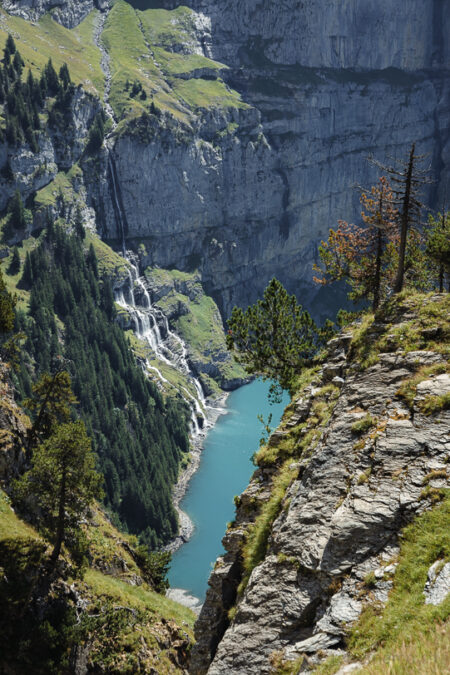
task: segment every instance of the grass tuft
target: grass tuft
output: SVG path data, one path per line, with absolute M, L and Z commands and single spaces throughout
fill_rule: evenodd
M 429 567 L 437 560 L 447 561 L 450 557 L 450 490 L 445 490 L 442 502 L 431 510 L 422 514 L 403 530 L 399 560 L 394 579 L 394 586 L 384 610 L 372 603 L 365 607 L 358 621 L 349 631 L 348 646 L 351 654 L 358 659 L 363 658 L 368 653 L 381 647 L 387 659 L 403 644 L 412 645 L 417 642 L 418 636 L 431 637 L 435 634 L 440 622 L 445 621 L 450 616 L 450 596 L 439 605 L 426 605 L 423 593 Z
M 245 542 L 242 550 L 243 568 L 243 576 L 238 588 L 238 594 L 242 595 L 248 583 L 252 571 L 264 558 L 266 553 L 269 536 L 274 521 L 281 511 L 283 502 L 287 489 L 297 475 L 297 471 L 291 467 L 291 460 L 288 459 L 273 480 L 273 484 L 270 499 L 262 505 L 261 510 L 254 523 L 251 524 L 246 534 Z
M 353 434 L 358 435 L 362 434 L 366 432 L 376 424 L 376 420 L 368 413 L 366 416 L 358 420 L 352 425 L 351 430 Z

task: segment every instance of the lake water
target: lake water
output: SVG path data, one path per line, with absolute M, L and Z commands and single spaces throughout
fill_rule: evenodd
M 270 405 L 267 396 L 270 384 L 257 380 L 231 393 L 227 401 L 227 414 L 220 417 L 206 439 L 199 468 L 189 484 L 189 489 L 179 506 L 191 517 L 196 529 L 190 540 L 174 553 L 169 578 L 171 587 L 183 589 L 203 602 L 206 593 L 208 577 L 216 559 L 223 551 L 221 540 L 225 533 L 227 522 L 233 520 L 235 511 L 233 497 L 244 490 L 255 468 L 251 462 L 252 454 L 258 449 L 263 427 L 257 416 L 262 414 L 265 421 L 272 412 L 271 428 L 278 426 L 283 411 L 288 402 L 287 394 L 281 404 Z

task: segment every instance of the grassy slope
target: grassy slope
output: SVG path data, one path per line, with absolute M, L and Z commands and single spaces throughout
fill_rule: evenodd
M 119 119 L 134 117 L 149 108 L 152 98 L 161 109 L 169 111 L 177 118 L 188 122 L 193 111 L 200 107 L 248 107 L 241 99 L 238 93 L 232 90 L 220 79 L 181 79 L 178 75 L 205 68 L 212 74 L 225 70 L 225 66 L 198 54 L 180 54 L 170 50 L 175 43 L 195 46 L 194 27 L 191 10 L 181 6 L 174 11 L 158 10 L 137 11 L 125 0 L 116 0 L 106 22 L 102 36 L 102 43 L 109 53 L 112 76 L 111 91 L 111 103 Z M 75 84 L 82 84 L 87 91 L 103 97 L 105 80 L 101 67 L 101 52 L 94 42 L 94 28 L 99 15 L 98 10 L 92 11 L 79 26 L 69 31 L 46 14 L 39 22 L 31 23 L 8 14 L 0 7 L 0 43 L 4 44 L 8 33 L 12 34 L 25 62 L 25 72 L 29 68 L 38 73 L 42 71 L 50 55 L 57 70 L 66 61 Z M 147 100 L 141 100 L 139 95 L 132 99 L 126 89 L 127 80 L 131 84 L 136 80 L 140 82 L 147 95 Z
M 214 73 L 226 67 L 199 54 L 179 54 L 169 50 L 170 46 L 177 43 L 193 43 L 193 24 L 190 10 L 181 6 L 174 11 L 158 10 L 135 11 L 125 0 L 117 0 L 107 20 L 102 37 L 103 43 L 110 55 L 112 72 L 111 103 L 119 118 L 138 115 L 149 106 L 152 98 L 161 109 L 170 111 L 175 117 L 188 121 L 191 111 L 199 107 L 248 107 L 241 100 L 239 95 L 227 87 L 222 80 L 196 79 L 185 80 L 176 76 L 182 73 L 188 73 L 196 69 L 207 68 Z M 148 97 L 144 102 L 138 96 L 131 98 L 126 88 L 127 81 L 131 84 L 136 80 L 141 83 Z
M 360 672 L 369 675 L 379 675 L 386 673 L 400 675 L 428 673 L 432 674 L 445 673 L 445 667 L 450 665 L 450 642 L 445 646 L 445 636 L 450 637 L 450 595 L 439 605 L 425 605 L 423 592 L 429 567 L 437 560 L 442 560 L 442 565 L 450 560 L 450 490 L 447 490 L 445 499 L 433 509 L 420 515 L 413 523 L 404 529 L 401 539 L 401 548 L 394 580 L 394 585 L 385 608 L 381 611 L 373 605 L 367 605 L 356 625 L 352 628 L 349 639 L 350 652 L 357 658 L 363 658 L 369 653 L 378 650 L 369 666 Z
M 68 65 L 72 79 L 75 84 L 82 84 L 85 89 L 94 94 L 103 95 L 104 83 L 104 77 L 100 67 L 101 53 L 94 43 L 93 37 L 94 23 L 98 15 L 97 11 L 91 13 L 79 26 L 72 30 L 68 30 L 56 22 L 49 16 L 44 16 L 38 23 L 30 23 L 18 17 L 8 15 L 4 10 L 0 8 L 0 42 L 3 46 L 9 31 L 13 36 L 19 50 L 25 62 L 25 76 L 27 68 L 31 68 L 34 72 L 41 72 L 51 55 L 54 66 L 58 69 L 65 61 Z
M 97 626 L 98 633 L 93 633 L 89 639 L 92 649 L 91 658 L 95 661 L 121 668 L 127 659 L 127 669 L 119 672 L 136 672 L 138 660 L 142 658 L 143 644 L 147 646 L 146 665 L 156 667 L 161 675 L 180 671 L 174 668 L 170 653 L 171 645 L 161 645 L 161 626 L 169 623 L 174 631 L 193 640 L 193 627 L 195 616 L 190 610 L 153 591 L 145 583 L 139 586 L 131 585 L 125 581 L 140 572 L 123 543 L 135 544 L 133 538 L 118 532 L 105 517 L 100 508 L 95 508 L 92 520 L 87 529 L 93 566 L 86 571 L 83 581 L 68 579 L 68 583 L 74 583 L 82 597 L 88 601 L 87 614 L 101 615 L 107 606 L 113 612 L 126 608 L 132 613 L 140 612 L 137 621 L 122 622 L 113 635 L 107 623 Z M 0 489 L 0 542 L 7 540 L 26 541 L 28 547 L 37 546 L 45 542 L 35 529 L 19 518 L 11 508 L 9 497 Z M 112 565 L 119 558 L 125 562 L 125 570 L 115 576 L 102 573 L 97 567 Z M 0 565 L 0 582 L 2 579 L 2 569 Z M 47 553 L 51 550 L 48 546 Z

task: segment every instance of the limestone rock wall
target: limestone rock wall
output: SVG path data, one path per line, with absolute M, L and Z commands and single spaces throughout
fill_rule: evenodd
M 270 0 L 249 0 L 243 3 L 238 0 L 225 0 L 219 3 L 208 0 L 190 0 L 189 4 L 211 18 L 212 52 L 226 63 L 241 64 L 249 52 L 258 53 L 260 64 L 269 61 L 280 65 L 295 64 L 323 68 L 358 68 L 371 70 L 392 67 L 415 70 L 448 64 L 449 44 L 444 38 L 450 26 L 450 17 L 446 8 L 446 0 L 400 0 L 394 3 L 390 0 L 344 0 L 338 3 L 331 3 L 326 0 L 284 0 L 277 2 Z
M 2 0 L 2 5 L 6 11 L 10 13 L 32 21 L 36 21 L 47 12 L 51 12 L 54 19 L 69 29 L 76 26 L 95 8 L 103 10 L 110 5 L 110 0 Z
M 14 391 L 11 379 L 11 371 L 8 365 L 0 359 L 0 443 L 0 485 L 9 485 L 11 481 L 19 475 L 25 464 L 25 455 L 28 430 L 30 426 L 30 420 L 16 403 L 14 399 Z
M 287 491 L 279 514 L 272 526 L 264 559 L 253 570 L 243 595 L 236 600 L 236 589 L 242 577 L 241 548 L 247 530 L 271 494 L 275 466 L 258 469 L 240 499 L 235 520 L 223 541 L 227 554 L 218 559 L 211 575 L 206 600 L 196 626 L 196 640 L 190 672 L 194 674 L 260 675 L 271 672 L 270 656 L 279 651 L 289 660 L 305 654 L 313 665 L 319 653 L 332 654 L 343 647 L 347 624 L 357 620 L 366 599 L 364 581 L 369 572 L 373 574 L 374 584 L 369 601 L 386 602 L 395 569 L 395 556 L 398 552 L 398 533 L 414 516 L 430 505 L 423 486 L 429 484 L 428 491 L 448 485 L 447 461 L 450 454 L 450 411 L 442 410 L 431 415 L 423 414 L 420 404 L 426 396 L 437 396 L 450 391 L 450 375 L 446 372 L 427 376 L 419 383 L 412 409 L 396 395 L 401 383 L 422 367 L 445 362 L 445 355 L 425 349 L 411 352 L 392 351 L 380 354 L 378 363 L 361 372 L 348 354 L 352 336 L 343 334 L 331 343 L 329 359 L 294 404 L 289 417 L 268 443 L 275 449 L 292 430 L 308 421 L 323 386 L 331 383 L 341 388 L 331 418 L 324 428 L 317 446 L 306 448 L 290 467 L 295 476 Z M 368 341 L 390 332 L 392 324 L 374 323 Z M 354 424 L 370 415 L 372 422 L 363 433 L 355 433 Z M 396 324 L 408 319 L 407 307 L 396 318 Z M 231 622 L 228 610 L 237 602 Z M 301 432 L 297 442 L 300 448 Z
M 119 138 L 114 151 L 130 236 L 151 238 L 154 264 L 185 269 L 197 260 L 207 286 L 226 316 L 234 305 L 254 302 L 274 274 L 303 300 L 310 304 L 313 296 L 311 265 L 317 253 L 317 245 L 340 217 L 351 221 L 360 214 L 355 184 L 368 186 L 376 180 L 377 172 L 366 160 L 370 154 L 383 161 L 390 156 L 405 158 L 412 141 L 429 156 L 435 182 L 423 199 L 434 206 L 441 204 L 450 176 L 450 57 L 445 37 L 450 19 L 444 1 L 363 2 L 351 0 L 334 5 L 324 0 L 251 1 L 247 2 L 192 0 L 189 4 L 196 11 L 197 42 L 204 54 L 231 66 L 223 75 L 252 108 L 238 111 L 196 110 L 191 134 L 179 145 L 173 133 L 160 134 L 148 143 L 135 138 Z M 240 127 L 233 135 L 222 133 L 229 123 Z M 171 9 L 180 3 L 168 0 L 157 4 Z M 109 217 L 108 233 L 116 226 Z
M 420 151 L 428 154 L 435 182 L 423 196 L 432 207 L 441 207 L 450 183 L 450 56 L 448 42 L 450 19 L 445 0 L 366 0 L 348 0 L 334 4 L 324 0 L 249 0 L 244 3 L 237 0 L 190 0 L 192 26 L 185 44 L 174 38 L 173 52 L 208 55 L 230 67 L 220 72 L 230 86 L 240 93 L 247 107 L 218 108 L 213 101 L 191 110 L 184 122 L 163 123 L 148 136 L 125 129 L 109 143 L 115 167 L 128 240 L 146 241 L 150 265 L 200 272 L 205 286 L 226 317 L 234 304 L 245 305 L 257 299 L 272 276 L 277 276 L 305 305 L 313 306 L 312 263 L 317 256 L 317 245 L 340 218 L 352 221 L 360 216 L 356 184 L 370 186 L 378 174 L 366 160 L 369 154 L 381 160 L 405 157 L 413 140 Z M 94 7 L 107 8 L 108 0 L 3 0 L 5 9 L 35 20 L 47 9 L 66 26 L 73 26 Z M 107 239 L 117 238 L 120 227 L 107 163 L 100 172 L 87 177 L 88 204 L 96 210 L 98 228 Z M 49 179 L 27 159 L 17 164 L 28 176 L 37 174 L 36 187 Z M 149 1 L 147 6 L 171 9 L 181 4 L 178 0 Z M 44 168 L 52 166 L 51 147 L 43 149 Z M 195 79 L 215 76 L 200 69 L 189 74 Z
M 0 172 L 0 210 L 5 208 L 14 191 L 18 188 L 25 199 L 52 181 L 58 172 L 62 170 L 67 171 L 82 155 L 90 126 L 101 105 L 98 101 L 78 87 L 74 92 L 70 109 L 64 118 L 64 129 L 52 129 L 49 125 L 38 135 L 39 151 L 35 154 L 27 144 L 16 147 L 10 145 L 6 142 L 0 143 L 0 169 L 5 169 L 8 163 L 14 175 L 14 180 L 5 177 L 4 172 Z

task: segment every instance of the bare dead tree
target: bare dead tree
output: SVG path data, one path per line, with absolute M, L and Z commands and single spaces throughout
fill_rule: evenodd
M 424 204 L 419 200 L 423 186 L 434 182 L 429 178 L 430 168 L 421 166 L 427 156 L 416 154 L 415 142 L 413 143 L 410 150 L 408 159 L 403 161 L 396 161 L 392 166 L 387 166 L 371 158 L 371 162 L 381 169 L 391 179 L 394 196 L 394 203 L 399 215 L 398 220 L 400 236 L 399 251 L 399 258 L 396 276 L 393 289 L 394 293 L 400 293 L 403 288 L 405 268 L 405 258 L 409 231 L 414 225 L 419 226 L 421 222 L 420 218 Z

